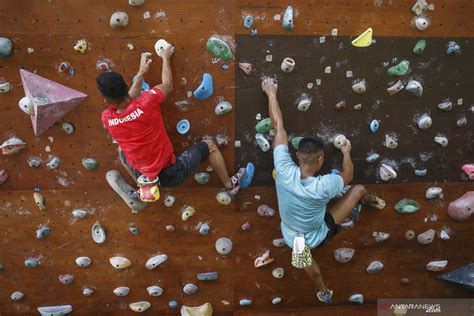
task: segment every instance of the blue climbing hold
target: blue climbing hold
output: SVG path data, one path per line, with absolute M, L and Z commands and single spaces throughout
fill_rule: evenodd
M 378 131 L 379 125 L 379 121 L 377 120 L 372 120 L 370 124 L 370 129 L 372 133 L 376 133 L 377 129 Z
M 31 258 L 26 260 L 25 259 L 24 265 L 29 268 L 37 268 L 39 265 L 39 261 L 37 259 Z
M 212 76 L 207 73 L 203 73 L 203 78 L 201 83 L 194 92 L 193 94 L 196 99 L 200 100 L 204 100 L 211 96 L 213 92 L 213 85 Z
M 186 134 L 189 130 L 190 128 L 190 124 L 188 120 L 184 119 L 180 121 L 179 121 L 176 127 L 178 133 L 182 135 Z
M 197 274 L 197 279 L 201 281 L 213 281 L 218 279 L 218 273 L 216 272 L 204 272 L 206 273 L 201 273 Z
M 450 41 L 448 44 L 447 53 L 448 55 L 455 54 L 461 54 L 461 49 L 460 45 L 453 41 Z
M 200 235 L 204 235 L 204 236 L 208 234 L 209 232 L 210 227 L 209 227 L 208 223 L 204 223 L 200 225 L 199 232 Z
M 243 24 L 245 28 L 250 28 L 252 26 L 253 22 L 253 17 L 251 15 L 247 15 L 244 20 L 244 24 Z
M 143 80 L 142 84 L 141 89 L 142 92 L 150 90 L 150 87 L 148 83 Z
M 285 30 L 289 31 L 293 30 L 294 26 L 293 15 L 293 7 L 290 5 L 288 5 L 283 18 L 282 25 Z
M 178 308 L 178 302 L 174 300 L 168 302 L 168 306 L 172 309 L 174 309 Z
M 253 301 L 250 299 L 241 299 L 239 302 L 240 305 L 243 306 L 247 306 L 252 305 Z
M 243 177 L 240 181 L 240 186 L 241 188 L 245 188 L 249 187 L 252 181 L 255 171 L 255 166 L 253 163 L 249 162 L 246 167 L 246 169 L 245 173 Z

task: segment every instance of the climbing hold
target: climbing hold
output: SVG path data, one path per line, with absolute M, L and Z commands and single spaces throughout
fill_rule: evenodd
M 211 96 L 213 92 L 213 82 L 212 77 L 209 73 L 204 73 L 203 76 L 201 84 L 199 85 L 193 93 L 194 97 L 199 100 L 204 100 Z
M 55 156 L 50 156 L 49 161 L 47 164 L 47 168 L 51 170 L 57 169 L 59 166 L 61 162 L 61 159 L 59 157 Z
M 386 182 L 387 181 L 391 180 L 389 179 L 393 179 L 397 178 L 397 174 L 394 169 L 390 166 L 382 163 L 379 168 L 379 174 L 381 179 Z
M 431 243 L 434 239 L 435 235 L 435 231 L 433 229 L 429 229 L 423 233 L 418 235 L 417 238 L 418 243 L 422 245 L 426 245 Z
M 367 162 L 372 163 L 379 159 L 380 157 L 380 155 L 376 153 L 373 153 L 369 155 L 366 159 Z
M 218 279 L 218 273 L 216 272 L 204 272 L 206 273 L 201 273 L 197 274 L 197 279 L 201 281 L 213 281 Z
M 439 135 L 434 137 L 434 141 L 440 145 L 444 148 L 447 147 L 448 143 L 448 141 L 447 137 Z
M 36 231 L 36 238 L 38 239 L 42 239 L 50 235 L 51 231 L 51 229 L 47 226 L 40 226 Z
M 398 64 L 389 68 L 387 72 L 389 75 L 396 76 L 401 76 L 405 75 L 408 71 L 409 67 L 410 64 L 408 60 L 403 60 Z
M 364 298 L 363 294 L 354 294 L 350 296 L 349 301 L 349 302 L 359 304 L 363 304 L 364 300 Z
M 83 158 L 82 160 L 82 164 L 84 167 L 85 168 L 89 170 L 93 170 L 97 168 L 98 166 L 98 161 L 93 158 Z
M 409 214 L 417 212 L 420 208 L 420 206 L 415 200 L 407 199 L 401 199 L 401 200 L 397 202 L 394 208 L 398 213 Z
M 216 198 L 219 204 L 225 205 L 229 205 L 231 203 L 232 199 L 230 195 L 227 192 L 223 191 L 224 192 L 219 192 L 216 196 Z
M 175 229 L 174 225 L 166 225 L 165 228 L 166 231 L 171 232 L 175 231 Z
M 419 82 L 415 80 L 410 80 L 407 84 L 405 90 L 406 90 L 416 96 L 422 96 L 423 92 L 423 88 L 420 82 Z
M 367 268 L 367 272 L 370 274 L 374 274 L 382 270 L 384 266 L 380 261 L 372 261 Z
M 88 213 L 84 210 L 78 209 L 76 209 L 72 211 L 72 215 L 76 218 L 84 218 L 87 214 Z
M 72 134 L 74 131 L 74 126 L 70 123 L 62 123 L 62 127 L 63 131 L 67 134 Z
M 112 188 L 125 202 L 131 209 L 133 214 L 145 208 L 147 203 L 142 201 L 133 193 L 137 190 L 125 182 L 124 178 L 121 175 L 119 171 L 115 170 L 109 170 L 106 174 L 106 179 L 108 183 Z
M 224 101 L 219 103 L 218 103 L 215 108 L 215 114 L 220 116 L 231 111 L 232 110 L 232 106 L 231 103 L 227 102 L 228 101 Z
M 128 25 L 129 19 L 128 14 L 124 12 L 116 11 L 118 12 L 113 13 L 110 19 L 110 26 L 117 29 L 126 27 Z
M 379 121 L 374 119 L 370 122 L 370 126 L 369 126 L 372 133 L 376 133 L 377 129 L 378 131 L 379 125 Z
M 268 133 L 273 127 L 271 118 L 265 118 L 256 124 L 255 128 L 257 132 L 262 133 Z
M 284 58 L 281 64 L 281 70 L 285 73 L 290 73 L 294 70 L 295 64 L 295 60 L 289 57 L 285 57 L 287 58 Z
M 467 119 L 465 115 L 463 114 L 461 115 L 457 118 L 456 123 L 457 127 L 462 127 L 467 125 Z
M 86 52 L 88 45 L 87 41 L 85 39 L 81 39 L 77 41 L 74 47 L 73 47 L 75 51 L 80 53 L 83 54 Z
M 416 235 L 416 234 L 413 230 L 409 230 L 405 232 L 405 238 L 407 241 L 411 241 L 415 239 Z
M 335 109 L 338 110 L 342 110 L 346 108 L 346 101 L 344 100 L 340 100 L 342 101 L 337 102 L 335 106 Z
M 178 133 L 182 135 L 186 134 L 189 130 L 190 128 L 190 124 L 188 120 L 186 119 L 181 119 L 177 124 L 176 128 Z
M 293 7 L 290 5 L 288 5 L 283 17 L 282 24 L 283 28 L 287 31 L 289 31 L 293 30 L 294 26 L 294 20 L 293 11 Z
M 83 257 L 78 257 L 75 259 L 75 263 L 80 267 L 88 267 L 91 263 L 92 262 L 90 258 L 89 257 L 81 256 Z
M 183 221 L 186 221 L 195 214 L 195 210 L 192 206 L 188 206 L 184 205 L 181 210 L 181 217 Z
M 85 287 L 84 289 L 83 287 L 83 292 L 82 292 L 84 296 L 88 297 L 92 295 L 94 292 L 92 288 Z
M 167 261 L 168 258 L 166 254 L 161 254 L 152 257 L 148 259 L 145 265 L 148 270 L 151 270 L 157 267 Z
M 252 73 L 253 69 L 253 65 L 249 63 L 245 63 L 241 62 L 239 65 L 240 69 L 248 76 L 250 76 Z
M 358 111 L 362 109 L 362 103 L 361 105 L 360 103 L 353 106 L 354 110 Z
M 250 231 L 252 227 L 250 223 L 248 222 L 245 223 L 241 225 L 241 229 L 244 231 Z
M 254 262 L 254 267 L 257 268 L 264 266 L 274 261 L 274 259 L 270 257 L 270 251 L 267 250 L 264 254 L 256 258 Z
M 187 283 L 183 288 L 183 292 L 186 294 L 190 294 L 188 295 L 194 294 L 198 291 L 198 287 L 195 285 L 191 283 Z
M 416 176 L 420 176 L 421 177 L 426 175 L 427 173 L 427 169 L 417 169 L 415 170 L 414 171 L 414 172 Z
M 156 296 L 154 297 L 161 296 L 163 293 L 163 289 L 159 286 L 154 285 L 152 286 L 147 287 L 147 291 L 150 296 Z
M 21 300 L 24 296 L 24 294 L 23 293 L 19 291 L 16 291 L 12 293 L 10 297 L 12 301 L 17 301 Z
M 206 172 L 201 172 L 199 173 L 195 173 L 194 178 L 199 184 L 205 184 L 209 182 L 210 180 L 210 174 Z
M 279 238 L 281 239 L 274 239 L 272 242 L 275 247 L 283 247 L 285 244 L 284 238 Z
M 208 224 L 209 223 L 200 223 L 199 226 L 199 234 L 202 235 L 207 235 L 209 232 L 210 228 Z
M 36 268 L 38 267 L 40 263 L 38 259 L 33 258 L 29 258 L 24 261 L 24 265 L 29 268 Z
M 282 299 L 281 297 L 277 297 L 273 299 L 272 298 L 272 303 L 273 305 L 277 305 L 277 304 L 281 303 Z
M 129 0 L 128 3 L 129 1 L 129 5 L 134 6 L 140 6 L 144 4 L 145 0 Z
M 4 183 L 8 180 L 8 173 L 5 169 L 1 169 L 0 172 L 0 185 Z
M 422 16 L 419 16 L 414 19 L 414 24 L 417 29 L 422 31 L 427 29 L 430 23 L 428 19 L 427 18 Z
M 255 136 L 255 138 L 257 142 L 258 145 L 263 152 L 268 152 L 266 151 L 270 150 L 270 144 L 263 134 L 261 133 L 257 133 Z
M 432 121 L 431 117 L 427 114 L 424 114 L 418 119 L 417 124 L 420 129 L 427 129 L 432 125 Z
M 230 253 L 232 250 L 232 242 L 229 238 L 223 237 L 218 239 L 217 240 L 215 244 L 215 248 L 218 253 L 222 255 L 226 255 Z
M 233 54 L 231 49 L 229 45 L 223 40 L 217 37 L 210 37 L 207 42 L 206 45 L 206 49 L 217 57 L 225 61 L 227 61 L 233 58 Z
M 59 275 L 58 280 L 59 278 L 60 283 L 65 284 L 71 284 L 74 280 L 74 276 L 69 274 L 65 274 L 63 275 Z
M 280 279 L 284 277 L 284 269 L 280 267 L 273 269 L 272 273 L 273 277 Z
M 147 301 L 140 301 L 138 302 L 134 302 L 129 304 L 129 307 L 132 311 L 137 312 L 144 312 L 152 305 Z
M 23 149 L 26 147 L 26 143 L 22 140 L 19 138 L 15 137 L 11 137 L 0 146 L 3 155 L 7 155 L 9 156 L 17 154 Z
M 66 61 L 62 61 L 58 66 L 58 71 L 59 73 L 66 74 L 72 77 L 73 76 L 75 75 L 75 69 Z
M 164 201 L 164 205 L 167 207 L 172 207 L 175 202 L 176 198 L 173 196 L 169 194 L 168 193 L 165 197 Z
M 302 137 L 295 137 L 291 139 L 291 143 L 294 149 L 298 150 L 299 149 L 299 145 L 300 141 L 304 138 Z
M 0 59 L 2 59 L 10 56 L 12 52 L 12 43 L 10 39 L 4 37 L 0 37 Z
M 404 85 L 402 81 L 400 80 L 397 81 L 397 82 L 388 88 L 386 89 L 389 94 L 389 95 L 393 95 L 399 92 L 403 89 L 404 89 Z
M 246 28 L 250 28 L 252 25 L 254 20 L 252 16 L 251 15 L 247 15 L 244 20 L 243 26 Z
M 426 190 L 425 197 L 428 199 L 432 199 L 436 198 L 443 199 L 443 189 L 439 187 L 431 187 Z
M 263 204 L 259 206 L 257 210 L 258 215 L 262 217 L 270 217 L 274 216 L 275 212 L 271 207 L 265 204 Z
M 4 79 L 0 79 L 0 93 L 7 93 L 11 90 L 12 86 L 11 88 L 11 83 L 3 80 Z
M 70 305 L 62 305 L 58 306 L 48 306 L 38 307 L 37 310 L 39 311 L 42 316 L 50 316 L 54 315 L 55 316 L 64 315 L 68 314 L 73 311 L 73 307 Z
M 40 191 L 39 188 L 35 188 L 33 195 L 35 202 L 35 203 L 38 207 L 40 210 L 44 210 L 46 208 L 44 203 L 44 199 L 42 195 L 39 191 Z
M 410 282 L 409 278 L 403 277 L 405 278 L 401 278 L 400 281 L 400 282 L 402 285 L 406 285 L 410 283 Z
M 422 55 L 423 52 L 426 47 L 426 40 L 422 39 L 417 42 L 413 50 L 413 53 L 417 55 Z
M 156 54 L 160 57 L 164 57 L 162 55 L 163 51 L 172 45 L 165 40 L 163 39 L 159 39 L 155 44 L 155 46 L 154 46 Z
M 453 41 L 450 41 L 448 44 L 447 53 L 448 55 L 455 54 L 461 54 L 461 50 L 460 45 Z
M 438 278 L 452 283 L 466 290 L 470 291 L 474 290 L 474 277 L 473 279 L 474 271 L 474 262 L 464 266 L 458 269 L 451 271 L 440 276 Z
M 240 182 L 240 186 L 241 188 L 245 188 L 249 187 L 252 182 L 253 177 L 255 172 L 255 166 L 253 163 L 249 162 L 250 163 L 247 163 L 244 176 L 241 178 Z
M 181 309 L 181 316 L 212 316 L 213 312 L 212 304 L 208 303 L 202 304 L 204 305 L 194 307 L 182 306 Z
M 395 137 L 392 136 L 388 134 L 386 134 L 384 140 L 384 145 L 385 147 L 390 149 L 394 149 L 398 147 L 398 144 L 395 138 Z
M 241 299 L 239 302 L 240 305 L 243 306 L 247 306 L 252 305 L 253 301 L 250 299 Z
M 298 109 L 299 111 L 304 112 L 308 110 L 311 105 L 311 99 L 305 98 L 300 101 L 299 101 L 298 105 Z
M 443 102 L 438 104 L 437 107 L 442 110 L 446 111 L 450 111 L 452 108 L 452 102 L 448 100 L 447 100 Z
M 450 203 L 447 210 L 449 216 L 453 219 L 457 221 L 466 221 L 474 212 L 474 191 L 468 191 L 458 199 Z
M 105 229 L 102 224 L 99 223 L 99 221 L 95 221 L 97 222 L 92 226 L 92 237 L 95 242 L 99 244 L 104 243 L 106 240 L 106 234 Z
M 338 134 L 334 137 L 333 142 L 334 147 L 335 147 L 340 150 L 343 147 L 347 144 L 347 140 L 346 137 L 342 134 Z
M 116 269 L 124 269 L 130 267 L 132 263 L 131 262 L 128 258 L 123 257 L 119 256 L 116 256 L 109 258 L 109 261 L 112 266 Z
M 358 94 L 362 94 L 366 93 L 367 89 L 366 83 L 365 80 L 362 80 L 352 85 L 352 89 L 354 93 Z
M 129 233 L 132 233 L 134 235 L 138 235 L 140 232 L 141 231 L 139 227 L 131 226 L 127 229 L 131 232 Z
M 336 261 L 340 263 L 346 263 L 352 260 L 353 257 L 355 253 L 355 250 L 351 248 L 339 248 L 335 250 L 334 250 L 333 254 Z
M 465 172 L 470 180 L 474 180 L 474 164 L 464 164 L 461 168 L 461 170 Z M 1 184 L 1 180 L 0 182 Z
M 426 266 L 426 269 L 429 271 L 435 271 L 433 272 L 441 271 L 445 270 L 446 266 L 447 266 L 448 262 L 447 260 L 442 260 L 438 261 L 433 261 L 429 262 Z
M 37 168 L 41 165 L 41 161 L 40 157 L 34 156 L 32 156 L 27 159 L 27 162 L 30 167 Z
M 174 309 L 178 308 L 178 302 L 174 300 L 168 302 L 168 306 L 172 309 Z
M 390 234 L 389 233 L 381 232 L 373 232 L 373 236 L 375 241 L 379 243 L 380 242 L 387 240 L 390 238 Z
M 27 96 L 26 96 L 19 100 L 18 105 L 21 110 L 27 114 L 32 115 L 34 115 L 34 107 L 33 103 L 29 97 Z
M 364 32 L 351 42 L 351 44 L 355 47 L 367 47 L 371 45 L 372 41 L 373 32 L 372 28 L 368 28 L 368 29 L 364 31 Z

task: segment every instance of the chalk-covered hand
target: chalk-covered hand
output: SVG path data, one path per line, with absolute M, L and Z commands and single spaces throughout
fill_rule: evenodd
M 265 92 L 269 97 L 272 96 L 276 96 L 278 87 L 277 83 L 275 82 L 273 78 L 270 78 L 268 77 L 263 80 L 261 85 L 262 87 L 263 92 Z
M 152 63 L 151 57 L 151 53 L 150 52 L 146 52 L 141 54 L 140 65 L 138 75 L 142 76 L 146 73 L 148 72 L 150 64 Z
M 166 47 L 164 47 L 161 53 L 162 60 L 163 59 L 169 60 L 173 54 L 175 49 L 174 46 L 170 45 L 166 45 Z
M 348 138 L 345 145 L 341 147 L 341 151 L 343 154 L 347 154 L 351 152 L 351 143 L 349 139 Z

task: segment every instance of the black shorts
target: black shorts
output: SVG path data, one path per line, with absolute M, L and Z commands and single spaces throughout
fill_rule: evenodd
M 176 163 L 165 169 L 163 169 L 159 175 L 160 186 L 165 187 L 170 187 L 179 185 L 195 171 L 201 163 L 208 159 L 209 153 L 209 148 L 207 144 L 203 142 L 199 142 L 181 154 L 177 156 Z M 123 162 L 136 177 L 137 178 L 142 175 L 140 172 L 129 165 L 124 153 L 120 150 L 120 158 Z
M 328 212 L 326 210 L 324 220 L 329 230 L 326 237 L 325 238 L 316 248 L 321 247 L 327 243 L 342 229 L 341 226 L 336 224 L 334 219 L 332 215 Z

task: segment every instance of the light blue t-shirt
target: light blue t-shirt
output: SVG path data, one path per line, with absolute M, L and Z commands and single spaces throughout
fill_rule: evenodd
M 273 154 L 276 173 L 276 186 L 279 210 L 281 219 L 281 228 L 285 242 L 288 246 L 293 247 L 293 240 L 298 235 L 304 235 L 308 247 L 313 248 L 319 245 L 326 237 L 328 228 L 324 220 L 327 203 L 339 193 L 343 190 L 344 184 L 342 177 L 338 175 L 332 174 L 301 179 L 301 175 L 300 170 L 291 157 L 287 145 L 278 145 L 274 150 Z

